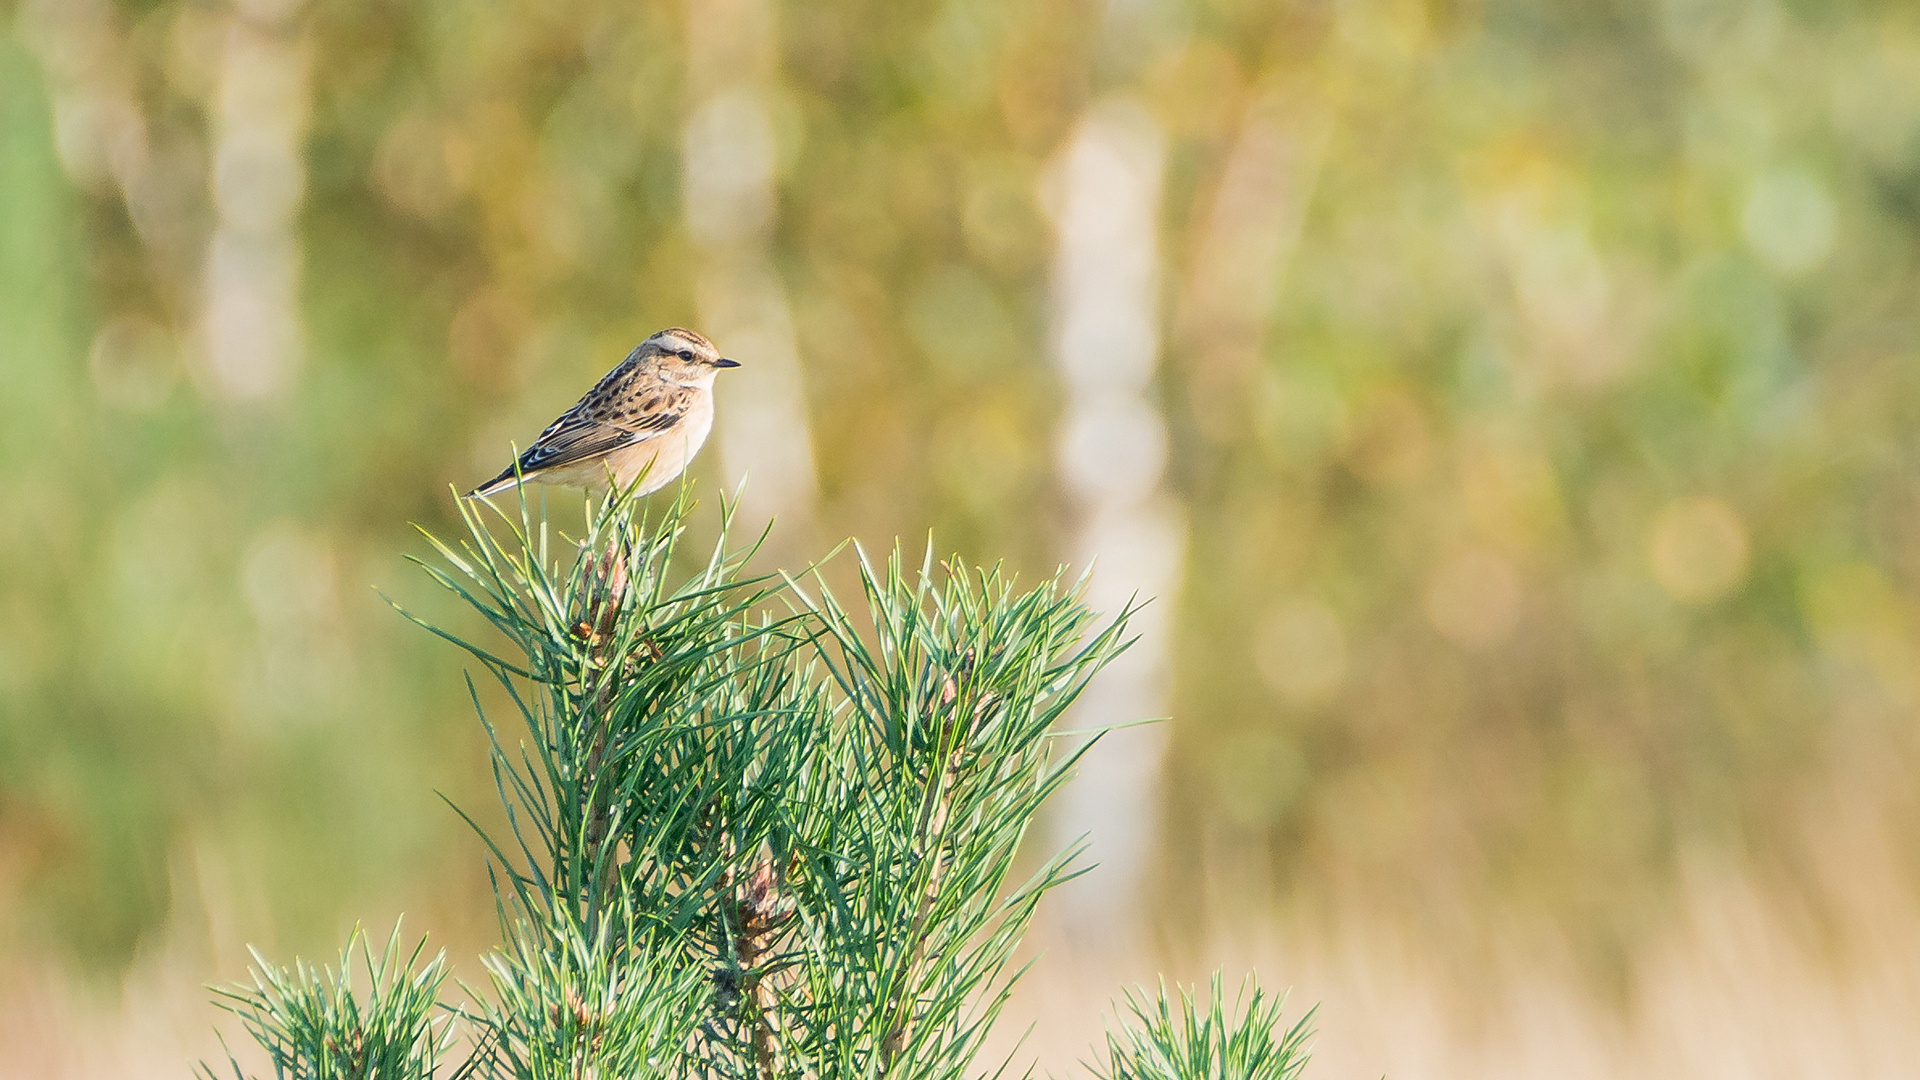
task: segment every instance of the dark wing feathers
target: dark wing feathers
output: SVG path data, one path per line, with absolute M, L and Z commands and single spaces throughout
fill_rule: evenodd
M 616 369 L 574 406 L 547 427 L 517 461 L 518 474 L 528 476 L 589 460 L 655 437 L 677 425 L 691 407 L 694 395 L 689 388 L 634 387 L 631 370 Z M 475 494 L 490 494 L 513 486 L 516 468 L 510 467 L 493 480 L 477 489 Z
M 593 421 L 587 421 L 562 428 L 551 429 L 521 456 L 519 464 L 523 474 L 559 467 L 608 453 L 638 439 L 636 433 Z
M 523 455 L 520 464 L 523 472 L 555 468 L 605 454 L 621 447 L 650 439 L 671 428 L 684 416 L 692 396 L 682 393 L 671 396 L 660 409 L 642 414 L 629 413 L 609 404 L 587 409 L 577 408 L 550 426 Z

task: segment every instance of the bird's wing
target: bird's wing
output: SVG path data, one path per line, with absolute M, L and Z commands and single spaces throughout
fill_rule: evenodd
M 694 397 L 690 389 L 656 387 L 652 393 L 625 390 L 603 395 L 599 387 L 543 431 L 518 461 L 522 474 L 559 468 L 597 458 L 613 451 L 655 438 L 678 425 L 690 408 Z

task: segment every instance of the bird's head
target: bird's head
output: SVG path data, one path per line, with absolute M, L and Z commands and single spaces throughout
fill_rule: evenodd
M 662 376 L 669 381 L 685 385 L 701 385 L 710 383 L 719 370 L 739 366 L 738 362 L 721 356 L 711 341 L 696 332 L 676 327 L 663 330 L 649 337 L 638 349 L 642 362 L 653 363 Z

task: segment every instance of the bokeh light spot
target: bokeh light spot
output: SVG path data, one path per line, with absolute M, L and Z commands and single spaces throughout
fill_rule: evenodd
M 1222 813 L 1232 822 L 1247 829 L 1270 826 L 1298 800 L 1308 780 L 1307 766 L 1297 748 L 1275 732 L 1260 730 L 1222 740 L 1213 761 L 1214 796 Z
M 1655 517 L 1649 541 L 1649 558 L 1656 580 L 1669 594 L 1686 603 L 1701 604 L 1716 600 L 1732 592 L 1746 577 L 1750 553 L 1747 529 L 1735 509 L 1719 497 L 1695 496 L 1672 501 Z
M 459 133 L 441 128 L 425 115 L 409 112 L 390 124 L 382 135 L 374 157 L 373 184 L 383 199 L 398 210 L 427 220 L 446 213 L 465 192 L 471 180 L 473 154 L 470 143 Z
M 978 375 L 1006 364 L 1018 348 L 1004 308 L 982 277 L 964 265 L 946 265 L 931 274 L 915 288 L 907 304 L 907 326 L 916 344 L 941 366 L 956 374 Z
M 1259 673 L 1266 684 L 1288 704 L 1307 705 L 1326 701 L 1336 694 L 1347 677 L 1347 644 L 1345 631 L 1336 613 L 1325 603 L 1312 598 L 1292 598 L 1280 604 L 1267 615 L 1254 634 L 1254 656 Z
M 100 400 L 111 408 L 129 412 L 149 412 L 164 404 L 181 376 L 177 345 L 163 326 L 140 316 L 121 316 L 105 324 L 95 335 L 88 353 L 88 371 Z
M 1353 472 L 1368 482 L 1382 485 L 1406 481 L 1417 477 L 1425 471 L 1431 455 L 1431 440 L 1427 420 L 1419 405 L 1404 391 L 1394 389 L 1375 393 L 1362 404 L 1348 433 L 1345 460 Z
M 1429 580 L 1422 602 L 1429 620 L 1448 640 L 1468 649 L 1483 649 L 1500 643 L 1512 632 L 1519 615 L 1522 593 L 1518 574 L 1508 559 L 1493 551 L 1473 547 L 1456 553 L 1441 563 Z
M 1770 172 L 1757 179 L 1749 192 L 1742 216 L 1743 235 L 1754 252 L 1769 268 L 1784 276 L 1799 276 L 1823 263 L 1834 248 L 1837 211 L 1832 196 L 1821 182 L 1795 168 Z

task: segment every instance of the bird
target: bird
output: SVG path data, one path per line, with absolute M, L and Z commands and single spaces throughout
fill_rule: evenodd
M 466 498 L 483 498 L 508 490 L 525 481 L 572 487 L 590 487 L 608 483 L 641 496 L 661 488 L 679 476 L 704 443 L 714 422 L 713 384 L 719 371 L 740 366 L 739 362 L 722 356 L 712 342 L 699 333 L 675 326 L 655 333 L 636 347 L 574 405 L 544 429 L 522 455 L 497 476 L 467 493 Z

